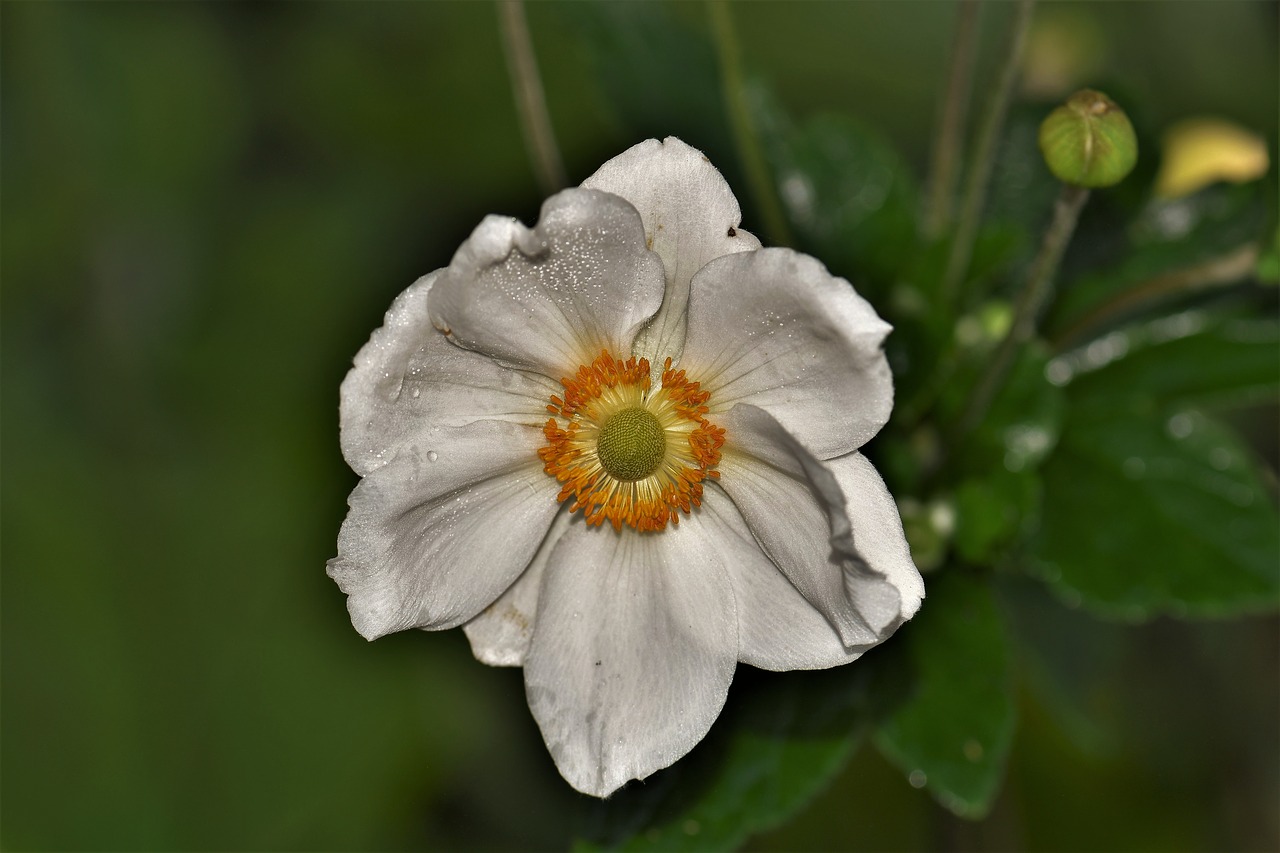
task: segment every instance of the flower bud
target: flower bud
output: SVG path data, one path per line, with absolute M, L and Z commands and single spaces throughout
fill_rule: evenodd
M 1074 93 L 1064 105 L 1054 110 L 1041 125 L 1039 133 L 1039 146 L 1049 168 L 1055 176 L 1065 183 L 1090 188 L 1106 187 L 1118 183 L 1133 169 L 1137 159 L 1137 140 L 1131 123 L 1119 106 L 1103 93 L 1087 89 Z

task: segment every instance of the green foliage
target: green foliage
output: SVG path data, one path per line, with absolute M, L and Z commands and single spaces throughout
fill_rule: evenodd
M 322 576 L 352 478 L 337 453 L 336 385 L 396 291 L 440 265 L 486 212 L 531 217 L 538 209 L 490 4 L 277 5 L 11 4 L 5 7 L 2 83 L 4 346 L 3 846 L 14 849 L 560 848 L 733 850 L 767 830 L 766 849 L 803 849 L 788 832 L 797 820 L 827 820 L 804 836 L 854 848 L 912 847 L 939 836 L 952 847 L 1274 849 L 1275 612 L 1280 592 L 1274 420 L 1280 377 L 1276 288 L 1280 267 L 1274 173 L 1247 185 L 1214 185 L 1189 198 L 1151 200 L 1163 126 L 1194 108 L 1231 115 L 1275 140 L 1274 38 L 1266 4 L 1040 6 L 1041 33 L 1071 42 L 1064 15 L 1104 21 L 1095 51 L 1125 46 L 1095 81 L 1127 106 L 1143 149 L 1135 172 L 1086 206 L 1049 309 L 982 419 L 960 426 L 1004 333 L 1058 188 L 1036 149 L 1036 129 L 1061 94 L 1019 97 L 1005 128 L 970 266 L 952 301 L 938 294 L 953 237 L 923 240 L 917 228 L 951 5 L 866 3 L 831 5 L 733 4 L 757 131 L 796 244 L 853 284 L 895 328 L 887 343 L 897 396 L 893 422 L 867 447 L 895 494 L 929 593 L 919 615 L 855 665 L 805 674 L 740 669 L 720 720 L 686 759 L 602 803 L 582 800 L 560 780 L 529 717 L 518 672 L 476 666 L 462 636 L 410 633 L 367 645 L 349 630 L 339 594 Z M 699 4 L 526 4 L 551 115 L 572 180 L 643 137 L 677 135 L 706 152 L 738 193 L 748 230 L 762 221 L 738 166 L 717 59 Z M 1009 9 L 986 3 L 984 50 Z M 1009 759 L 1016 792 L 992 810 Z M 1147 74 L 1179 83 L 1148 91 Z M 1261 613 L 1271 619 L 1188 622 Z M 983 57 L 972 107 L 982 109 Z
M 1107 615 L 1141 619 L 1159 613 L 1224 616 L 1242 611 L 1274 608 L 1280 599 L 1280 520 L 1250 451 L 1226 428 L 1201 409 L 1204 405 L 1273 396 L 1280 387 L 1280 368 L 1276 356 L 1280 327 L 1271 321 L 1206 320 L 1195 314 L 1159 320 L 1128 336 L 1103 338 L 1080 356 L 1080 369 L 1091 367 L 1089 359 L 1115 358 L 1083 374 L 1067 387 L 1070 415 L 1059 449 L 1045 469 L 1045 500 L 1042 528 L 1032 549 L 1034 569 L 1071 603 L 1082 603 Z
M 797 126 L 760 95 L 760 119 L 780 198 L 795 229 L 800 248 L 817 256 L 835 273 L 849 278 L 869 299 L 878 297 L 900 272 L 902 259 L 910 256 L 917 242 L 915 223 L 918 202 L 916 184 L 898 152 L 881 136 L 849 116 L 819 115 Z
M 876 727 L 874 743 L 895 764 L 903 770 L 914 787 L 926 787 L 946 807 L 959 816 L 978 818 L 987 812 L 998 788 L 1013 735 L 1015 717 L 1011 655 L 1007 634 L 988 585 L 981 579 L 958 574 L 936 577 L 930 585 L 925 606 L 899 641 L 907 645 L 915 691 Z
M 736 849 L 751 835 L 775 827 L 797 812 L 830 782 L 862 738 L 868 713 L 868 669 L 840 669 L 784 675 L 739 671 L 727 710 L 706 740 L 681 762 L 639 785 L 634 784 L 592 809 L 586 827 L 592 842 L 580 841 L 575 850 L 663 851 L 693 848 L 706 851 Z
M 1249 281 L 1247 265 L 1225 283 L 1210 276 L 1198 284 L 1194 271 L 1225 257 L 1247 242 L 1261 239 L 1266 212 L 1258 184 L 1234 187 L 1216 186 L 1191 197 L 1151 203 L 1125 230 L 1121 240 L 1095 266 L 1063 281 L 1059 296 L 1044 324 L 1049 337 L 1062 345 L 1073 345 L 1123 324 L 1153 309 L 1181 308 L 1204 287 Z

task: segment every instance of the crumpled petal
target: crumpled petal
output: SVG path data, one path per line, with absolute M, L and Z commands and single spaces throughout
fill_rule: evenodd
M 701 740 L 722 708 L 737 661 L 737 633 L 733 592 L 725 565 L 730 556 L 696 514 L 658 535 L 618 535 L 612 530 L 574 522 L 559 541 L 546 570 L 533 638 L 524 666 L 528 701 L 559 771 L 579 792 L 605 797 L 631 779 L 641 779 L 679 759 Z
M 845 509 L 851 526 L 852 538 L 859 554 L 875 571 L 888 579 L 897 590 L 900 601 L 898 623 L 911 618 L 919 609 L 925 594 L 923 578 L 913 562 L 897 505 L 880 475 L 869 460 L 859 452 L 825 462 L 839 484 L 845 497 Z M 851 594 L 857 596 L 856 588 Z
M 427 297 L 443 270 L 422 277 L 395 299 L 381 326 L 358 353 L 341 387 L 340 430 L 343 456 L 357 474 L 364 475 L 390 460 L 403 445 L 421 438 L 428 425 L 459 426 L 481 419 L 498 419 L 539 426 L 546 421 L 545 405 L 551 394 L 562 391 L 559 383 L 539 374 L 506 368 L 488 358 L 455 345 L 433 327 L 427 309 Z
M 719 466 L 721 487 L 729 494 L 765 553 L 798 590 L 834 627 L 846 648 L 864 647 L 882 641 L 902 620 L 900 595 L 895 582 L 865 555 L 852 529 L 842 488 L 830 470 L 810 454 L 765 410 L 741 403 L 719 419 L 728 437 Z
M 721 256 L 760 248 L 759 240 L 739 227 L 741 212 L 737 201 L 725 180 L 702 152 L 671 136 L 661 142 L 652 139 L 639 143 L 606 163 L 581 186 L 605 191 L 625 198 L 639 211 L 650 248 L 661 257 L 666 275 L 666 296 L 660 311 L 636 342 L 634 351 L 660 366 L 667 355 L 678 361 L 684 342 L 686 315 L 691 279 L 708 261 Z
M 775 671 L 827 668 L 852 661 L 861 655 L 865 647 L 846 648 L 831 623 L 810 604 L 762 551 L 735 506 L 725 493 L 714 486 L 706 488 L 699 516 L 701 522 L 732 556 L 727 562 L 734 591 L 738 621 L 739 661 L 763 669 Z
M 616 354 L 628 353 L 641 326 L 658 310 L 665 285 L 659 258 L 647 250 L 641 219 L 634 208 L 618 196 L 587 189 L 568 189 L 545 201 L 537 227 L 530 230 L 512 218 L 489 216 L 475 230 L 437 280 L 427 299 L 433 325 L 460 345 L 508 364 L 558 379 L 591 362 L 604 348 Z
M 514 584 L 495 602 L 463 626 L 474 656 L 480 661 L 491 666 L 522 666 L 532 637 L 537 611 L 537 604 L 547 564 L 556 545 L 574 516 L 563 510 L 557 516 L 529 566 Z
M 680 365 L 711 391 L 712 419 L 743 401 L 766 410 L 821 460 L 857 450 L 888 421 L 893 401 L 892 377 L 880 345 L 891 329 L 845 280 L 833 276 L 816 260 L 788 249 L 766 249 L 718 258 L 694 277 L 689 310 L 688 335 Z
M 338 556 L 329 562 L 328 573 L 348 596 L 348 608 L 354 627 L 369 640 L 407 628 L 447 629 L 465 623 L 498 598 L 528 566 L 559 508 L 536 453 L 541 436 L 535 429 L 498 421 L 481 421 L 463 428 L 433 427 L 425 431 L 421 442 L 404 446 L 391 461 L 366 475 L 349 497 L 350 511 L 339 533 Z

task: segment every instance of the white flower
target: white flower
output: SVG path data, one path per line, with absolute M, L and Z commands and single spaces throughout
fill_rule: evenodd
M 329 572 L 345 593 L 354 627 L 369 640 L 399 630 L 464 628 L 479 661 L 523 667 L 530 706 L 560 772 L 577 790 L 600 797 L 673 763 L 701 740 L 721 710 L 738 661 L 769 670 L 826 668 L 853 660 L 916 612 L 924 594 L 894 502 L 873 467 L 856 451 L 887 422 L 893 385 L 880 345 L 890 329 L 849 285 L 807 255 L 768 248 L 739 227 L 740 208 L 722 177 L 700 152 L 671 137 L 643 142 L 606 164 L 582 185 L 549 198 L 534 229 L 504 217 L 486 217 L 447 267 L 422 278 L 397 299 L 341 387 L 341 444 L 347 462 L 360 476 Z

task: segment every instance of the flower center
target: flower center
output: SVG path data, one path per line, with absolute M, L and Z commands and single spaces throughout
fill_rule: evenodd
M 561 379 L 565 395 L 551 395 L 547 409 L 553 416 L 543 428 L 548 444 L 538 451 L 546 472 L 561 484 L 558 501 L 573 499 L 569 511 L 582 511 L 588 524 L 600 525 L 608 520 L 617 531 L 625 524 L 641 531 L 662 531 L 668 522 L 678 525 L 680 512 L 688 513 L 701 503 L 704 479 L 715 478 L 725 431 L 705 419 L 710 394 L 666 360 L 660 388 L 653 389 L 648 360 L 631 357 L 625 362 L 604 351 L 588 365 L 581 365 L 574 376 Z
M 631 408 L 620 411 L 608 418 L 600 430 L 597 442 L 597 454 L 604 471 L 621 481 L 637 481 L 651 475 L 661 464 L 666 452 L 666 439 L 663 428 L 656 416 L 643 408 Z

